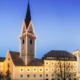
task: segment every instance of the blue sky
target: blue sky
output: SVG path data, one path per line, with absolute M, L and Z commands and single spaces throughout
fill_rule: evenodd
M 46 53 L 51 50 L 64 50 L 68 51 L 72 53 L 74 50 L 79 49 L 80 49 L 80 0 L 29 0 L 30 2 L 30 6 L 32 19 L 36 35 L 37 35 L 36 48 L 36 57 L 40 58 Z M 27 9 L 27 5 L 28 1 L 26 0 L 0 0 L 0 56 L 6 56 L 8 50 L 16 51 L 20 51 L 20 45 L 19 36 L 21 32 L 22 26 L 23 21 L 25 17 Z

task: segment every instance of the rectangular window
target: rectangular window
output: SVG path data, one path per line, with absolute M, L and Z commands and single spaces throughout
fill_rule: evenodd
M 29 73 L 27 76 L 28 77 L 30 77 Z
M 46 60 L 45 64 L 48 65 L 49 64 Z
M 30 44 L 32 44 L 32 39 L 30 39 Z
M 46 74 L 46 77 L 48 77 L 48 74 Z
M 40 77 L 42 77 L 42 74 L 40 74 Z
M 23 77 L 23 75 L 19 75 L 22 77 Z
M 34 77 L 36 77 L 36 74 L 34 74 Z

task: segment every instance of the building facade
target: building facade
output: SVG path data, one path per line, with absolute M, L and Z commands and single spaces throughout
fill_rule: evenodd
M 42 58 L 42 59 L 35 58 L 35 50 L 36 36 L 32 22 L 31 18 L 30 9 L 29 2 L 28 4 L 27 13 L 22 26 L 22 31 L 20 37 L 19 35 L 20 41 L 20 52 L 8 51 L 7 54 L 6 58 L 0 58 L 0 69 L 1 75 L 2 73 L 5 77 L 6 75 L 7 70 L 11 71 L 10 72 L 10 78 L 13 80 L 78 80 L 79 78 L 80 65 L 79 58 L 79 54 L 80 52 L 76 51 L 72 54 L 66 51 L 58 50 L 52 50 L 44 55 Z

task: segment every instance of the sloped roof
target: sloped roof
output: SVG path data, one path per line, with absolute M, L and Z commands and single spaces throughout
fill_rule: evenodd
M 25 64 L 20 57 L 20 53 L 18 52 L 9 51 L 10 54 L 13 61 L 14 65 L 19 66 L 26 66 Z M 43 63 L 42 59 L 33 58 L 35 59 L 31 61 L 27 66 L 41 66 L 43 65 Z
M 34 58 L 35 59 L 31 61 L 28 65 L 29 66 L 42 66 L 43 64 L 43 60 L 42 59 Z
M 5 58 L 6 57 L 0 57 L 0 62 L 4 62 Z
M 69 60 L 76 60 L 76 57 L 72 54 L 70 52 L 59 50 L 52 50 L 50 51 L 46 54 L 44 55 L 44 59 L 51 59 L 62 60 L 60 59 L 64 60 L 62 59 Z
M 25 65 L 21 58 L 20 57 L 20 53 L 18 52 L 9 51 L 14 64 L 14 65 L 19 66 L 24 66 Z
M 28 26 L 31 20 L 30 8 L 29 1 L 28 4 L 27 13 L 25 18 L 26 28 L 28 28 Z

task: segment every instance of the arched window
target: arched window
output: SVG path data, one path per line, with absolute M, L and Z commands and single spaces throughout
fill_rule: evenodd
M 30 44 L 32 44 L 32 39 L 30 39 Z
M 24 45 L 25 41 L 24 38 L 22 42 Z

